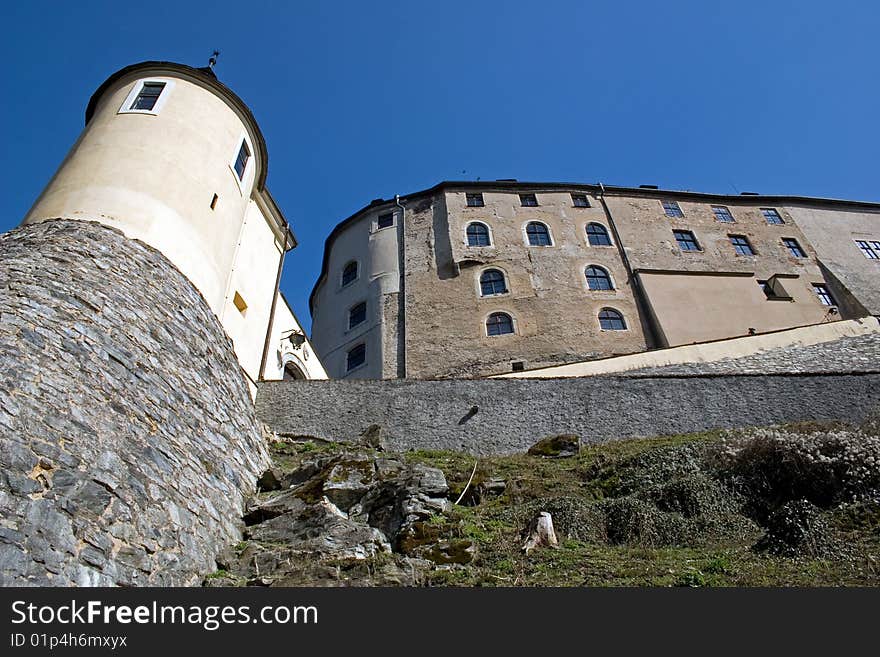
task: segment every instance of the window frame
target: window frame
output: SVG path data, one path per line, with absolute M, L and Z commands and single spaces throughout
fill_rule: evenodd
M 585 225 L 584 230 L 587 240 L 587 244 L 591 247 L 605 248 L 614 246 L 610 231 L 606 226 L 599 222 L 590 222 Z M 591 241 L 591 234 L 589 230 L 591 226 L 597 226 L 603 230 L 604 237 L 608 240 L 608 244 L 593 244 Z
M 162 110 L 175 85 L 174 79 L 156 77 L 158 78 L 146 78 L 135 81 L 132 88 L 120 107 L 116 114 L 133 114 L 158 115 Z M 151 109 L 128 109 L 132 106 L 146 84 L 163 84 L 164 86 Z
M 349 307 L 348 314 L 347 331 L 350 331 L 366 323 L 367 319 L 367 301 L 363 300 Z M 359 321 L 353 324 L 352 323 L 352 319 L 354 315 L 354 311 L 363 306 L 363 318 Z
M 485 205 L 483 193 L 466 193 L 466 207 L 484 207 Z M 479 202 L 471 203 L 471 200 L 475 200 Z
M 864 257 L 864 258 L 869 260 L 880 261 L 880 241 L 870 240 L 861 240 L 853 239 L 853 241 Z M 862 246 L 863 243 L 866 246 Z
M 615 308 L 611 307 L 603 307 L 598 312 L 596 316 L 599 323 L 600 329 L 602 331 L 630 331 L 628 324 L 623 313 Z M 617 317 L 613 319 L 619 320 L 622 325 L 622 328 L 607 328 L 602 325 L 602 313 L 613 313 L 617 315 Z
M 684 214 L 677 200 L 661 199 L 660 202 L 666 216 L 670 218 L 684 218 Z
M 581 208 L 591 208 L 592 206 L 588 197 L 587 193 L 571 193 L 572 203 L 572 207 Z M 581 205 L 578 204 L 578 199 L 583 199 L 585 204 Z
M 496 338 L 497 337 L 512 336 L 517 334 L 517 323 L 515 317 L 512 313 L 505 310 L 495 310 L 484 317 L 483 324 L 483 332 L 486 337 Z M 490 333 L 489 328 L 489 322 L 493 317 L 503 315 L 509 319 L 511 331 L 502 333 Z
M 735 218 L 730 210 L 728 206 L 712 205 L 711 209 L 716 221 L 720 223 L 737 223 Z M 725 215 L 730 219 L 721 219 L 718 214 Z
M 537 197 L 536 193 L 520 193 L 519 196 L 521 204 L 521 207 L 540 207 Z M 526 199 L 534 200 L 534 203 L 526 203 Z
M 783 218 L 780 212 L 776 208 L 762 207 L 760 210 L 764 218 L 767 225 L 787 225 Z M 767 215 L 771 213 L 778 221 L 775 220 L 771 221 L 771 217 Z
M 703 249 L 693 230 L 679 229 L 673 229 L 674 238 L 678 246 L 680 252 L 685 253 L 699 253 L 703 252 Z M 679 234 L 687 234 L 692 238 L 693 244 L 697 247 L 694 249 L 686 249 L 682 247 L 682 241 L 679 240 Z
M 811 283 L 814 293 L 820 304 L 826 307 L 838 307 L 836 300 L 828 288 L 827 284 L 823 283 Z M 830 302 L 831 303 L 826 303 L 826 299 Z
M 613 278 L 609 270 L 603 266 L 592 263 L 585 266 L 583 270 L 583 275 L 589 292 L 598 292 L 603 293 L 616 291 L 616 286 Z M 591 282 L 591 278 L 597 280 L 607 280 L 608 287 L 592 287 L 590 283 Z M 604 276 L 590 276 L 587 272 L 591 270 L 597 270 L 604 272 Z
M 790 256 L 799 259 L 805 259 L 808 257 L 805 250 L 796 238 L 781 237 L 781 241 L 783 245 L 787 250 Z
M 479 272 L 476 280 L 478 296 L 480 298 L 495 298 L 511 294 L 509 282 L 509 278 L 506 271 L 497 266 L 490 266 L 483 269 Z M 504 291 L 498 292 L 484 293 L 483 286 L 483 277 L 491 272 L 498 272 L 501 276 L 501 282 L 504 287 Z
M 736 255 L 747 257 L 752 257 L 757 255 L 757 253 L 749 239 L 748 236 L 740 234 L 728 234 L 729 240 L 734 249 Z M 745 249 L 749 252 L 744 252 L 740 249 Z M 738 243 L 739 241 L 743 243 Z
M 339 289 L 344 289 L 356 282 L 360 277 L 360 264 L 358 260 L 354 259 L 347 262 L 340 270 L 340 276 L 339 280 L 340 282 Z M 345 277 L 346 271 L 352 263 L 355 267 L 355 274 L 353 278 L 346 282 Z
M 523 226 L 523 230 L 526 246 L 531 247 L 551 247 L 555 245 L 549 225 L 541 221 L 532 220 L 527 222 Z M 533 225 L 538 225 L 543 226 L 546 231 L 547 238 L 549 243 L 547 244 L 532 244 L 530 239 L 529 226 Z
M 253 178 L 250 172 L 255 172 L 256 168 L 256 157 L 254 147 L 249 135 L 246 131 L 241 131 L 239 138 L 236 142 L 237 146 L 231 159 L 228 164 L 231 172 L 241 194 L 244 196 Z M 236 168 L 237 161 L 243 145 L 246 146 L 249 154 L 243 170 L 242 178 L 240 177 Z
M 366 366 L 367 362 L 366 357 L 366 342 L 361 342 L 346 350 L 345 375 L 346 375 L 362 367 Z M 354 365 L 351 364 L 351 358 L 353 353 L 359 349 L 361 350 L 362 360 L 358 363 Z
M 465 244 L 470 248 L 488 248 L 494 246 L 493 236 L 491 227 L 486 223 L 482 221 L 469 221 L 465 227 Z M 489 243 L 484 245 L 478 244 L 470 244 L 470 235 L 469 231 L 472 226 L 482 226 L 486 231 L 486 237 Z
M 394 210 L 388 212 L 384 212 L 376 215 L 375 231 L 385 230 L 391 228 L 393 228 L 396 224 L 396 218 Z M 386 225 L 381 225 L 382 220 L 390 217 L 390 222 Z

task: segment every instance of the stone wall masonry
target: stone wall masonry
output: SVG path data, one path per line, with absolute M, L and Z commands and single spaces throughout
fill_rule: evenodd
M 0 585 L 182 585 L 198 583 L 203 575 L 215 569 L 214 557 L 222 548 L 239 539 L 243 501 L 268 459 L 247 387 L 228 338 L 203 298 L 180 272 L 158 251 L 97 223 L 57 220 L 22 227 L 0 236 Z
M 296 381 L 263 383 L 257 397 L 257 416 L 278 433 L 313 436 L 322 439 L 356 442 L 369 425 L 379 425 L 390 450 L 435 449 L 459 450 L 482 455 L 522 452 L 543 436 L 575 432 L 586 442 L 762 425 L 794 421 L 835 419 L 858 423 L 880 405 L 880 372 L 852 374 L 809 374 L 750 376 L 620 377 L 610 376 L 558 379 L 409 380 L 369 381 Z

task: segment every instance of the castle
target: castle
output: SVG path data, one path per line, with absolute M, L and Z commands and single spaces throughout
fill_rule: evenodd
M 530 371 L 553 366 L 880 314 L 880 204 L 787 196 L 725 195 L 661 190 L 647 184 L 637 188 L 559 183 L 502 182 L 448 182 L 396 199 L 375 201 L 338 225 L 327 240 L 322 271 L 311 297 L 314 345 L 332 378 L 455 378 Z
M 596 439 L 829 417 L 861 418 L 877 404 L 877 359 L 845 356 L 832 363 L 760 382 L 740 378 L 720 356 L 718 376 L 506 381 L 490 375 L 541 377 L 559 367 L 686 349 L 693 342 L 750 340 L 754 344 L 820 344 L 868 337 L 876 347 L 880 309 L 880 204 L 793 197 L 725 196 L 584 184 L 450 181 L 421 192 L 372 203 L 336 227 L 327 242 L 322 273 L 312 294 L 313 334 L 310 342 L 278 289 L 285 255 L 297 245 L 292 229 L 266 187 L 268 156 L 265 140 L 247 106 L 207 68 L 146 61 L 115 72 L 91 96 L 83 132 L 18 229 L 0 235 L 0 585 L 178 585 L 199 583 L 222 548 L 238 541 L 245 501 L 269 463 L 262 421 L 276 431 L 351 441 L 380 428 L 392 448 L 462 449 L 480 454 L 518 451 L 537 435 L 576 432 Z M 386 379 L 369 381 L 314 381 L 330 378 Z M 771 369 L 759 354 L 754 367 Z

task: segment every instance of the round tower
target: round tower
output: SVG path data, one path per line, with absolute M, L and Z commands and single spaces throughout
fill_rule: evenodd
M 250 110 L 239 97 L 217 79 L 211 68 L 196 68 L 169 62 L 144 62 L 121 69 L 109 77 L 92 96 L 86 111 L 84 130 L 24 220 L 25 225 L 57 218 L 96 221 L 118 229 L 131 238 L 138 239 L 161 251 L 200 291 L 234 342 L 239 361 L 253 382 L 261 377 L 260 364 L 272 311 L 284 252 L 295 246 L 295 238 L 265 185 L 267 170 L 267 152 L 264 138 Z

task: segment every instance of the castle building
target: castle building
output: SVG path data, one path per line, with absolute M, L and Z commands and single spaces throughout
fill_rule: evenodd
M 265 140 L 250 110 L 238 96 L 218 80 L 211 67 L 196 68 L 169 62 L 144 62 L 121 69 L 109 77 L 92 96 L 86 111 L 84 130 L 24 220 L 24 225 L 60 218 L 100 222 L 156 248 L 176 266 L 200 292 L 234 344 L 236 355 L 253 391 L 258 380 L 285 378 L 327 378 L 318 358 L 314 356 L 298 322 L 278 289 L 285 254 L 298 244 L 293 231 L 266 186 L 268 155 Z
M 315 347 L 331 378 L 450 378 L 496 375 L 681 345 L 727 339 L 832 321 L 880 314 L 880 203 L 751 194 L 729 195 L 567 183 L 498 182 L 442 182 L 432 188 L 390 200 L 378 199 L 337 225 L 326 241 L 322 271 L 310 297 Z

